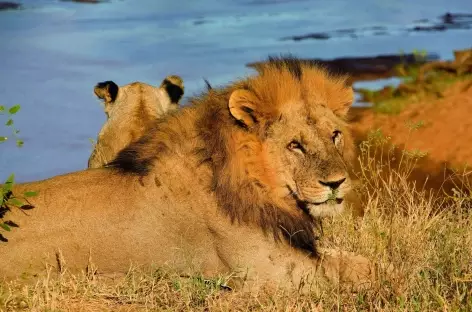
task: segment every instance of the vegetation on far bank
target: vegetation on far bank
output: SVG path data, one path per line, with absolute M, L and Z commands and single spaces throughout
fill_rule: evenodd
M 438 61 L 432 62 L 419 66 L 409 66 L 401 65 L 397 66 L 396 71 L 401 82 L 397 87 L 387 86 L 377 91 L 361 88 L 355 90 L 361 94 L 362 101 L 372 103 L 375 111 L 380 113 L 391 114 L 397 114 L 403 110 L 407 105 L 413 104 L 427 99 L 444 97 L 443 91 L 452 84 L 458 81 L 464 81 L 472 80 L 472 49 L 467 50 L 455 51 L 455 59 L 452 61 Z

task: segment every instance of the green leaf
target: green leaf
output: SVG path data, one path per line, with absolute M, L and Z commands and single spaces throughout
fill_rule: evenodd
M 22 205 L 20 208 L 20 209 L 25 210 L 30 210 L 34 208 L 36 208 L 32 205 L 26 204 L 28 205 Z
M 36 191 L 28 191 L 24 193 L 24 196 L 27 197 L 33 197 L 38 195 L 38 192 Z
M 17 113 L 20 109 L 20 105 L 16 104 L 18 105 L 12 106 L 9 110 L 9 114 L 13 115 Z
M 0 143 L 5 142 L 8 138 L 4 136 L 0 136 Z
M 0 106 L 0 113 L 5 111 L 5 106 L 1 105 Z
M 8 220 L 3 223 L 11 227 L 15 227 L 17 228 L 20 226 L 14 222 L 10 220 Z
M 6 231 L 11 231 L 10 227 L 6 224 L 4 223 L 0 223 L 0 227 L 4 229 Z
M 12 198 L 7 201 L 7 204 L 10 204 L 20 208 L 25 205 L 23 202 L 16 198 Z
M 7 179 L 5 182 L 6 183 L 14 183 L 14 174 L 12 173 Z
M 24 142 L 22 140 L 18 139 L 17 138 L 16 144 L 18 147 L 22 147 L 24 144 Z
M 13 125 L 13 121 L 14 120 L 10 119 L 5 123 L 6 126 L 10 126 Z
M 14 174 L 11 174 L 5 182 L 2 188 L 4 193 L 9 193 L 7 192 L 11 191 L 14 181 Z

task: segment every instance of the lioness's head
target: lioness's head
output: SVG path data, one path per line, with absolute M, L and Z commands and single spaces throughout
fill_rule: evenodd
M 259 75 L 249 79 L 232 90 L 228 105 L 230 113 L 235 120 L 258 140 L 260 144 L 258 155 L 259 171 L 252 175 L 266 185 L 273 186 L 276 196 L 295 199 L 299 207 L 314 217 L 331 215 L 342 210 L 344 197 L 350 189 L 350 181 L 347 168 L 353 154 L 353 144 L 344 119 L 353 101 L 353 90 L 345 84 L 345 77 L 331 77 L 324 69 L 290 58 L 283 59 L 270 59 L 268 63 L 258 69 Z
M 104 111 L 109 119 L 116 102 L 121 101 L 117 98 L 120 98 L 120 90 L 123 90 L 135 88 L 138 84 L 136 82 L 120 87 L 112 80 L 97 83 L 94 87 L 94 93 L 99 99 L 103 101 Z M 169 98 L 165 101 L 176 106 L 178 105 L 184 93 L 184 85 L 183 81 L 181 77 L 177 75 L 169 75 L 163 79 L 159 87 L 160 89 L 164 90 L 164 96 Z

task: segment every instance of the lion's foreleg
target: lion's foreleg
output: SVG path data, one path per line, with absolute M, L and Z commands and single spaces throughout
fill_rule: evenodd
M 360 255 L 349 252 L 332 249 L 324 249 L 320 251 L 320 257 L 318 260 L 319 269 L 321 269 L 324 276 L 332 282 L 336 284 L 350 285 L 357 289 L 362 288 L 369 288 L 374 280 L 376 271 L 375 266 L 370 260 Z

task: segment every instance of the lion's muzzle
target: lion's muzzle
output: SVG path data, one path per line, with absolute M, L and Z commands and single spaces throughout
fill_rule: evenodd
M 337 178 L 331 179 L 320 180 L 314 185 L 301 185 L 297 183 L 297 191 L 291 191 L 297 201 L 300 208 L 314 217 L 332 216 L 342 211 L 343 209 L 344 196 L 350 189 L 348 179 L 343 175 L 340 179 L 338 174 Z

